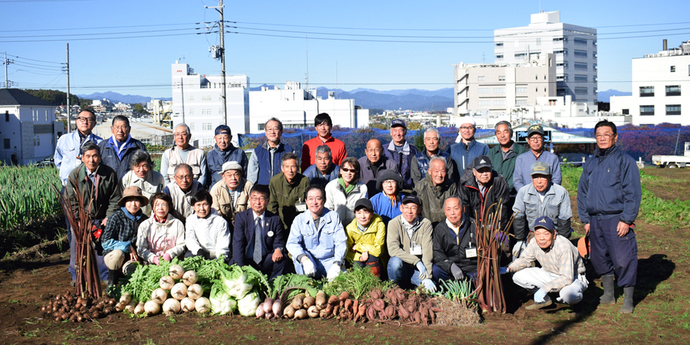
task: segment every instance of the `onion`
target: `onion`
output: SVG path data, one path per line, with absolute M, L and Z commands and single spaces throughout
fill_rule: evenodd
M 190 270 L 190 271 L 185 272 L 182 278 L 183 283 L 187 286 L 190 286 L 196 283 L 198 279 L 198 274 L 194 271 Z
M 193 300 L 196 300 L 200 298 L 203 294 L 203 288 L 198 284 L 193 284 L 187 288 L 187 296 Z
M 177 300 L 181 300 L 185 298 L 187 295 L 188 290 L 186 285 L 183 283 L 177 283 L 172 287 L 171 292 L 171 297 L 172 297 Z
M 148 300 L 144 306 L 144 307 L 146 314 L 150 316 L 151 315 L 155 315 L 159 313 L 160 311 L 160 304 L 152 300 L 149 301 Z
M 169 298 L 164 302 L 163 307 L 163 313 L 167 316 L 168 316 L 179 313 L 179 312 L 181 308 L 180 303 L 177 299 Z
M 126 293 L 123 293 L 119 301 L 120 302 L 126 305 L 127 303 L 128 305 L 131 300 L 131 296 L 132 297 L 130 293 L 124 292 Z
M 183 312 L 190 312 L 194 310 L 195 304 L 193 300 L 189 298 L 185 298 L 179 303 L 181 304 L 181 308 Z
M 164 276 L 160 278 L 159 283 L 160 287 L 164 290 L 169 290 L 173 287 L 175 283 L 172 277 L 170 276 Z
M 176 280 L 182 278 L 184 273 L 184 269 L 182 266 L 178 265 L 172 265 L 169 270 L 169 273 L 172 278 Z
M 195 308 L 198 313 L 203 313 L 201 314 L 208 313 L 210 310 L 210 306 L 211 306 L 209 298 L 201 297 L 195 301 Z
M 138 303 L 134 310 L 134 314 L 139 315 L 145 312 L 145 307 L 144 303 L 140 303 L 142 302 Z
M 152 292 L 151 300 L 161 305 L 164 303 L 168 296 L 167 297 L 167 292 L 161 288 L 158 288 Z

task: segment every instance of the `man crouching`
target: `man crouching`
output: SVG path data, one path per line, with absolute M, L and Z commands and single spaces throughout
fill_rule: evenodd
M 518 285 L 534 293 L 534 303 L 526 307 L 528 311 L 550 306 L 553 302 L 547 294 L 553 292 L 559 292 L 558 302 L 562 302 L 572 305 L 579 303 L 582 299 L 588 284 L 585 273 L 585 267 L 576 247 L 568 240 L 556 232 L 553 221 L 545 215 L 536 219 L 534 229 L 534 240 L 529 242 L 522 255 L 508 266 L 508 272 L 514 272 L 513 281 Z M 541 268 L 529 267 L 535 260 L 540 264 Z

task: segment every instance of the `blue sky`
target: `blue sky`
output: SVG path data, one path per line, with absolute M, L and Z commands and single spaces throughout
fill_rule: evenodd
M 690 40 L 690 4 L 687 0 L 665 1 L 458 1 L 350 1 L 225 1 L 225 18 L 233 33 L 226 34 L 227 74 L 248 74 L 253 87 L 263 83 L 283 85 L 287 80 L 305 82 L 307 71 L 307 46 L 310 87 L 338 87 L 347 91 L 360 87 L 384 90 L 416 88 L 434 90 L 453 86 L 453 64 L 493 62 L 493 29 L 528 25 L 532 12 L 561 10 L 561 22 L 598 28 L 599 90 L 615 89 L 631 91 L 631 59 L 660 51 L 663 37 L 669 39 L 669 47 L 677 47 L 685 40 Z M 5 52 L 16 62 L 9 65 L 9 78 L 18 88 L 45 88 L 65 90 L 66 79 L 59 63 L 65 62 L 65 43 L 70 42 L 70 78 L 73 93 L 82 94 L 108 91 L 157 97 L 171 97 L 170 64 L 181 58 L 201 74 L 220 74 L 220 63 L 211 57 L 208 47 L 219 42 L 218 34 L 196 35 L 204 25 L 195 23 L 219 20 L 218 12 L 203 7 L 218 5 L 217 1 L 207 0 L 169 1 L 151 0 L 66 0 L 0 0 L 0 53 Z M 409 41 L 441 41 L 446 43 L 413 43 Z

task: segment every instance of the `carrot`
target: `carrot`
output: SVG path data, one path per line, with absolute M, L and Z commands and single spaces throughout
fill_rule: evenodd
M 353 314 L 357 314 L 358 312 L 359 300 L 354 300 L 352 307 L 352 310 Z

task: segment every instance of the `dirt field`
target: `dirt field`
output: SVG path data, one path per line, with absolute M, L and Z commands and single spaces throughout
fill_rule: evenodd
M 639 271 L 635 298 L 636 310 L 631 316 L 617 313 L 623 298 L 618 296 L 618 305 L 598 305 L 598 298 L 602 293 L 600 282 L 588 264 L 588 276 L 591 283 L 585 295 L 585 316 L 578 317 L 562 304 L 540 312 L 524 310 L 530 298 L 507 287 L 508 314 L 486 314 L 482 325 L 464 328 L 404 326 L 392 324 L 354 324 L 332 320 L 270 321 L 234 316 L 221 317 L 211 316 L 203 317 L 195 314 L 172 317 L 158 316 L 134 320 L 123 314 L 116 314 L 92 323 L 74 324 L 68 321 L 59 323 L 39 318 L 39 308 L 52 296 L 70 289 L 67 269 L 68 253 L 58 253 L 13 263 L 3 260 L 0 273 L 0 327 L 3 333 L 3 343 L 94 343 L 115 342 L 119 344 L 242 343 L 284 344 L 341 343 L 396 344 L 447 344 L 470 343 L 534 344 L 555 343 L 575 344 L 648 343 L 687 344 L 690 338 L 690 230 L 648 224 L 642 219 L 638 219 Z M 645 174 L 658 176 L 664 191 L 687 191 L 690 170 L 671 170 L 671 181 L 666 177 L 668 170 L 647 168 Z M 574 228 L 581 234 L 582 227 L 574 216 Z M 647 186 L 649 190 L 665 199 L 660 190 Z M 56 246 L 46 246 L 47 253 L 58 251 Z

